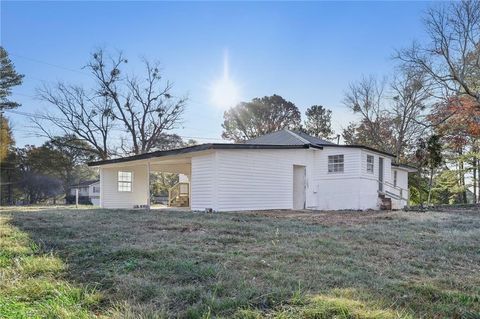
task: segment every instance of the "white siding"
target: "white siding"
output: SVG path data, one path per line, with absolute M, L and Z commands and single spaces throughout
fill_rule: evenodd
M 104 208 L 132 208 L 137 205 L 147 205 L 149 191 L 147 185 L 148 181 L 147 172 L 147 167 L 144 163 L 143 165 L 108 168 L 101 168 L 101 206 Z M 132 192 L 119 192 L 117 187 L 118 179 L 118 171 L 128 171 L 133 173 Z
M 203 210 L 208 207 L 218 211 L 272 209 L 293 209 L 293 165 L 306 165 L 306 207 L 312 209 L 328 210 L 351 209 L 378 209 L 378 153 L 373 153 L 376 162 L 374 174 L 366 174 L 366 154 L 361 148 L 335 147 L 326 147 L 322 150 L 301 150 L 297 149 L 285 150 L 216 150 L 213 154 L 205 156 L 193 156 L 192 161 L 192 210 Z M 344 173 L 328 173 L 328 155 L 344 155 Z M 384 168 L 385 180 L 389 180 L 391 160 L 384 156 Z M 365 158 L 365 166 L 362 159 Z
M 322 210 L 361 209 L 378 209 L 378 195 L 377 191 L 378 187 L 375 177 L 369 176 L 365 176 L 366 170 L 366 156 L 361 148 L 335 147 L 325 147 L 324 150 L 318 153 L 316 160 L 317 165 L 315 178 L 315 182 L 318 188 L 318 204 L 316 208 Z M 328 173 L 328 156 L 333 155 L 344 155 L 344 173 Z M 376 161 L 378 164 L 378 155 Z
M 215 166 L 216 155 L 214 153 L 206 155 L 192 157 L 191 164 L 191 171 L 192 171 L 190 183 L 191 191 L 191 206 L 192 210 L 203 210 L 207 208 L 217 209 L 214 202 L 216 189 L 215 184 L 215 177 L 216 173 Z
M 390 191 L 400 196 L 400 192 L 399 188 L 402 189 L 401 194 L 402 199 L 396 200 L 392 200 L 392 208 L 397 209 L 402 209 L 406 206 L 408 205 L 409 192 L 408 187 L 408 172 L 404 170 L 393 167 L 392 168 L 391 172 L 392 183 L 393 185 L 393 172 L 397 170 L 397 188 L 395 189 L 392 188 Z
M 208 154 L 192 154 L 190 182 L 191 192 L 191 210 L 202 210 L 209 208 L 219 211 L 274 209 L 293 209 L 293 165 L 306 166 L 306 208 L 324 210 L 355 209 L 378 209 L 378 157 L 384 157 L 384 180 L 393 184 L 391 172 L 391 158 L 359 148 L 333 146 L 322 149 L 249 149 L 213 150 Z M 101 207 L 112 208 L 131 208 L 135 205 L 144 205 L 148 203 L 147 172 L 146 164 L 141 165 L 109 168 L 101 167 Z M 117 192 L 117 174 L 119 170 L 133 171 L 134 175 L 131 193 Z M 328 155 L 344 155 L 344 172 L 328 173 Z M 366 172 L 366 154 L 374 155 L 374 174 Z M 406 176 L 399 171 L 399 186 L 406 184 Z
M 291 150 L 217 150 L 217 196 L 215 209 L 220 211 L 239 210 L 272 209 L 291 209 L 293 205 L 293 165 L 303 165 L 307 167 L 307 208 L 312 197 L 312 191 L 308 188 L 312 164 L 314 150 Z

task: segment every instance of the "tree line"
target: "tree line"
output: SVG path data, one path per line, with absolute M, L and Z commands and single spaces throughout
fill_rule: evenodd
M 416 165 L 420 172 L 411 178 L 410 190 L 413 203 L 455 203 L 478 202 L 480 196 L 479 145 L 480 123 L 480 6 L 478 0 L 435 4 L 425 13 L 424 26 L 429 38 L 424 43 L 414 42 L 409 47 L 396 50 L 392 55 L 397 64 L 391 73 L 384 76 L 365 75 L 345 89 L 343 105 L 359 118 L 336 133 L 332 128 L 332 110 L 319 104 L 308 107 L 303 122 L 299 107 L 277 94 L 256 98 L 233 106 L 224 113 L 222 138 L 239 142 L 285 128 L 302 131 L 323 139 L 335 141 L 341 136 L 345 144 L 357 144 L 369 146 L 394 154 L 399 163 Z M 37 95 L 39 99 L 53 106 L 56 112 L 31 117 L 41 135 L 48 141 L 39 147 L 16 148 L 6 116 L 1 115 L 2 203 L 12 203 L 16 197 L 31 203 L 50 195 L 30 193 L 34 185 L 25 186 L 21 181 L 41 181 L 41 176 L 54 176 L 59 182 L 56 188 L 65 191 L 71 183 L 82 178 L 82 166 L 86 159 L 104 159 L 190 145 L 194 141 L 184 141 L 172 131 L 181 127 L 188 100 L 187 96 L 174 94 L 172 83 L 164 79 L 159 63 L 143 60 L 143 69 L 131 74 L 127 71 L 128 59 L 121 53 L 111 54 L 104 50 L 95 50 L 84 68 L 94 84 L 88 87 L 60 82 L 38 88 Z M 12 87 L 21 84 L 23 76 L 16 72 L 5 50 L 1 48 L 1 110 L 16 108 L 19 104 L 9 99 Z M 60 155 L 65 166 L 63 171 L 48 168 L 48 159 Z M 29 174 L 34 174 L 37 178 L 28 178 Z

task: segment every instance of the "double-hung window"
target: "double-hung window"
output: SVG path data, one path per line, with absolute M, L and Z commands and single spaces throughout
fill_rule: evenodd
M 374 171 L 374 156 L 372 155 L 367 155 L 367 171 L 368 173 L 372 173 L 373 175 Z
M 121 192 L 130 192 L 132 191 L 133 173 L 128 171 L 118 171 L 118 191 Z
M 328 156 L 328 172 L 331 173 L 343 173 L 344 171 L 344 156 L 343 154 L 341 155 L 336 155 Z

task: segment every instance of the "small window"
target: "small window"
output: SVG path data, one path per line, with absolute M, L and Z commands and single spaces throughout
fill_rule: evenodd
M 394 187 L 397 187 L 397 171 L 395 170 L 393 171 L 394 175 L 394 179 L 393 184 L 394 182 Z
M 334 155 L 332 156 L 328 156 L 328 172 L 331 173 L 337 173 L 344 172 L 344 155 Z
M 372 173 L 373 175 L 374 171 L 374 156 L 372 155 L 367 155 L 367 171 L 368 173 Z
M 118 191 L 121 192 L 131 192 L 132 190 L 132 172 L 119 171 L 118 174 Z

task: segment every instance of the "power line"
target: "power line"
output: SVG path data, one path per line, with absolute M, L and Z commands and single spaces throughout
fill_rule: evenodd
M 23 59 L 28 60 L 33 62 L 38 63 L 65 70 L 72 72 L 78 73 L 86 76 L 90 76 L 89 74 L 78 70 L 62 66 L 48 62 L 36 59 L 13 53 L 10 52 L 9 55 L 17 57 Z
M 50 120 L 54 119 L 52 120 L 64 121 L 64 119 L 54 117 L 46 116 L 40 114 L 36 114 L 32 113 L 19 111 L 15 110 L 5 110 L 3 111 L 7 112 L 28 117 L 31 117 L 39 119 Z M 195 139 L 212 140 L 225 141 L 224 139 L 218 138 L 209 137 L 191 136 L 187 136 L 177 135 L 182 138 L 187 139 Z M 113 128 L 112 130 L 125 133 L 125 130 L 118 128 Z

